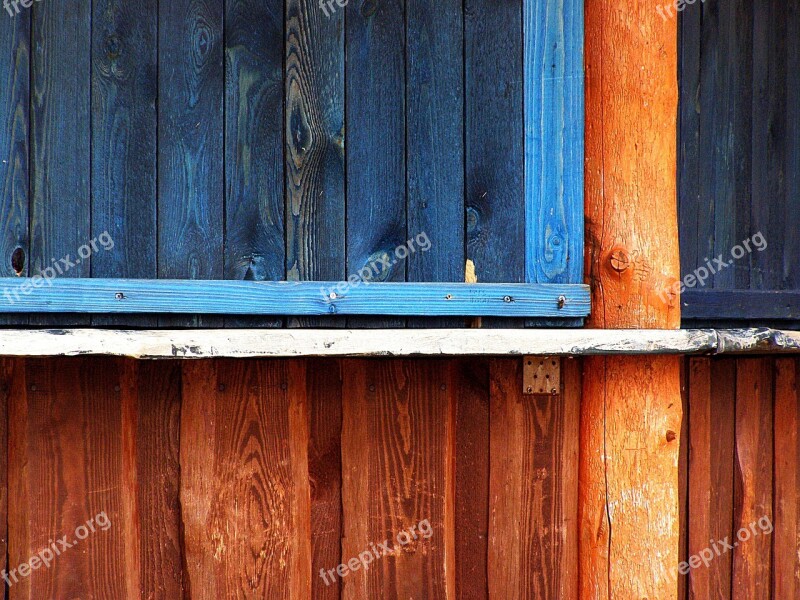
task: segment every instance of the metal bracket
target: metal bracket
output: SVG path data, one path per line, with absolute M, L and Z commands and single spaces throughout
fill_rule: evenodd
M 556 395 L 560 393 L 560 367 L 561 361 L 560 357 L 536 356 L 525 356 L 523 359 L 523 394 L 528 395 L 542 394 L 547 395 Z

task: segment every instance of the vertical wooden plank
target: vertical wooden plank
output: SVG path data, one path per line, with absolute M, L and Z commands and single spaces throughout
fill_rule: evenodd
M 156 279 L 157 275 L 156 184 L 156 145 L 157 125 L 156 102 L 158 81 L 157 46 L 157 5 L 155 0 L 131 3 L 120 0 L 99 0 L 92 5 L 92 145 L 91 150 L 92 238 L 106 233 L 110 238 L 103 237 L 92 257 L 92 277 Z M 158 322 L 154 316 L 110 316 L 96 315 L 91 318 L 94 325 L 135 326 L 153 326 Z
M 786 140 L 787 60 L 786 1 L 780 0 L 767 0 L 753 3 L 753 54 L 752 157 L 752 233 L 762 231 L 770 243 L 765 251 L 750 253 L 751 273 L 751 288 L 756 289 L 783 289 L 785 282 L 784 263 L 783 259 L 786 243 L 785 218 L 791 218 L 786 211 L 785 162 Z M 789 234 L 796 235 L 796 228 Z
M 356 564 L 358 555 L 374 548 L 378 555 L 366 571 L 360 567 L 342 577 L 343 597 L 348 600 L 375 598 L 450 598 L 454 593 L 454 419 L 453 380 L 450 366 L 434 360 L 356 361 L 344 362 L 343 421 L 342 435 L 344 535 L 342 550 L 342 563 Z M 378 543 L 386 543 L 388 550 L 378 548 Z
M 181 489 L 185 558 L 184 588 L 188 597 L 202 599 L 241 596 L 306 599 L 311 593 L 311 555 L 310 496 L 308 465 L 309 426 L 306 399 L 306 369 L 303 361 L 245 361 L 221 360 L 185 363 L 183 367 L 183 400 L 180 437 Z
M 8 561 L 8 499 L 9 495 L 8 462 L 9 457 L 8 446 L 8 418 L 9 402 L 14 384 L 14 379 L 18 377 L 23 366 L 23 361 L 19 359 L 3 359 L 0 363 L 0 571 L 6 575 L 9 568 Z M 1 597 L 7 598 L 5 591 Z
M 524 44 L 524 84 L 526 251 L 526 281 L 540 283 L 583 283 L 583 225 L 583 143 L 584 137 L 583 0 L 548 0 L 544 2 L 523 2 Z
M 563 389 L 557 396 L 523 395 L 521 358 L 493 360 L 491 364 L 490 455 L 490 516 L 488 574 L 490 598 L 577 598 L 577 536 L 577 495 L 577 443 L 566 439 L 577 440 L 578 419 L 575 374 L 570 372 L 570 398 L 566 399 Z
M 690 364 L 688 356 L 681 359 L 681 395 L 683 419 L 681 425 L 680 438 L 681 442 L 678 456 L 679 496 L 679 517 L 680 521 L 679 528 L 680 533 L 679 542 L 679 562 L 687 561 L 688 555 L 689 519 L 689 505 L 688 501 L 689 481 L 689 373 Z M 685 600 L 688 596 L 688 576 L 677 572 L 678 600 Z
M 32 46 L 35 50 L 32 57 L 32 82 L 31 125 L 32 147 L 31 182 L 31 244 L 29 274 L 58 266 L 62 277 L 89 277 L 91 258 L 82 259 L 77 256 L 79 248 L 90 241 L 91 205 L 90 167 L 91 25 L 91 5 L 77 0 L 69 0 L 51 6 L 33 5 Z M 57 323 L 63 327 L 89 324 L 89 317 L 82 315 L 58 315 L 31 319 L 38 325 Z
M 182 597 L 182 556 L 180 531 L 181 523 L 179 495 L 180 470 L 179 457 L 179 436 L 181 400 L 181 367 L 180 362 L 126 361 L 121 381 L 124 450 L 126 474 L 135 473 L 137 477 L 125 488 L 131 492 L 124 500 L 136 499 L 138 526 L 142 533 L 135 548 L 140 560 L 137 588 L 128 589 L 128 597 L 171 599 Z
M 284 5 L 282 0 L 226 0 L 225 4 L 225 148 L 224 152 L 225 182 L 225 227 L 224 278 L 229 279 L 272 281 L 285 279 L 284 206 L 284 129 L 283 83 L 284 51 Z M 230 317 L 224 321 L 227 327 L 280 326 L 282 320 L 273 318 Z
M 25 373 L 13 383 L 9 424 L 9 526 L 9 561 L 16 572 L 9 571 L 11 598 L 127 597 L 138 588 L 140 568 L 138 551 L 140 540 L 154 532 L 142 530 L 137 519 L 135 446 L 124 431 L 123 421 L 132 416 L 121 401 L 121 360 L 96 358 L 88 359 L 39 359 L 26 361 Z M 56 545 L 59 551 L 50 567 L 32 570 L 27 577 L 22 565 L 60 538 L 70 546 Z
M 774 559 L 772 589 L 772 598 L 777 599 L 797 600 L 800 596 L 800 558 L 797 551 L 797 541 L 800 537 L 800 511 L 798 491 L 800 484 L 800 446 L 798 442 L 798 431 L 800 427 L 800 399 L 798 395 L 798 377 L 800 373 L 800 365 L 797 358 L 776 359 L 774 442 L 775 472 L 774 509 L 773 555 Z
M 691 358 L 689 377 L 690 390 L 689 409 L 689 475 L 688 556 L 698 556 L 714 542 L 727 540 L 733 543 L 733 473 L 736 379 L 736 362 L 732 360 L 713 360 L 706 358 Z M 731 598 L 731 586 L 732 552 L 726 552 L 719 555 L 715 554 L 709 564 L 691 565 L 688 575 L 690 598 Z
M 733 553 L 732 599 L 737 600 L 769 600 L 771 591 L 771 537 L 756 527 L 756 533 L 751 530 L 751 526 L 762 518 L 773 519 L 773 361 L 767 358 L 739 359 L 737 364 L 736 395 L 736 428 L 734 533 L 738 544 Z M 746 540 L 742 531 L 747 531 L 750 535 Z
M 320 359 L 309 362 L 307 376 L 310 431 L 308 458 L 308 466 L 311 494 L 311 548 L 312 552 L 311 589 L 312 598 L 322 600 L 339 600 L 341 592 L 340 581 L 322 578 L 321 573 L 342 563 L 341 542 L 343 536 L 341 487 L 342 481 L 341 435 L 342 425 L 342 382 L 340 362 L 336 360 Z
M 489 367 L 486 359 L 468 359 L 455 362 L 454 389 L 456 395 L 455 436 L 455 597 L 460 600 L 488 600 L 488 578 L 489 474 Z
M 406 139 L 405 0 L 389 0 L 384 2 L 348 3 L 346 10 L 346 44 L 347 66 L 346 72 L 347 208 L 347 274 L 356 274 L 382 258 L 390 264 L 380 266 L 376 281 L 406 281 L 407 259 L 396 257 L 395 250 L 407 241 Z M 403 326 L 403 319 L 374 320 L 348 319 L 348 323 L 378 327 Z
M 465 268 L 464 183 L 464 103 L 463 14 L 461 0 L 409 0 L 406 10 L 407 60 L 406 66 L 407 96 L 406 116 L 407 132 L 408 239 L 414 243 L 414 251 L 408 258 L 408 281 L 422 282 L 441 281 L 464 282 Z M 464 319 L 426 319 L 413 322 L 413 326 L 444 327 L 464 326 Z M 429 247 L 420 245 L 427 240 Z
M 478 282 L 523 282 L 525 278 L 525 197 L 523 183 L 523 135 L 522 2 L 493 2 L 489 0 L 465 0 L 465 14 L 466 200 L 467 256 L 474 264 Z M 508 320 L 482 319 L 485 326 L 509 325 Z
M 786 66 L 787 83 L 786 88 L 786 106 L 785 165 L 783 171 L 785 178 L 786 203 L 783 223 L 785 242 L 783 261 L 787 289 L 800 289 L 800 238 L 791 227 L 791 216 L 800 213 L 800 2 L 786 2 L 786 49 L 787 53 Z M 791 328 L 800 327 L 800 323 L 794 323 Z
M 223 279 L 223 125 L 223 98 L 224 88 L 222 4 L 188 0 L 159 2 L 159 43 L 158 192 L 158 278 L 189 279 Z M 207 326 L 221 323 L 220 318 L 161 317 L 160 324 L 167 326 Z
M 287 279 L 310 281 L 342 281 L 346 279 L 344 89 L 345 60 L 344 49 L 344 10 L 337 5 L 321 6 L 314 0 L 288 0 L 286 7 L 286 109 L 285 120 L 286 142 L 286 247 Z M 344 326 L 345 319 L 294 319 L 289 320 L 290 326 Z
M 29 249 L 29 177 L 30 141 L 29 136 L 30 78 L 30 24 L 31 10 L 23 9 L 11 19 L 0 19 L 0 92 L 0 222 L 4 223 L 0 245 L 0 274 L 4 277 L 28 275 Z M 0 317 L 0 324 L 28 324 L 27 316 L 12 315 Z M 9 302 L 9 298 L 1 298 L 0 307 Z
M 691 273 L 696 267 L 699 253 L 704 251 L 700 249 L 698 218 L 700 207 L 700 171 L 699 134 L 701 73 L 700 60 L 701 54 L 702 10 L 699 5 L 679 13 L 679 93 L 681 100 L 679 104 L 678 127 L 679 142 L 678 147 L 678 206 L 680 245 L 681 273 Z

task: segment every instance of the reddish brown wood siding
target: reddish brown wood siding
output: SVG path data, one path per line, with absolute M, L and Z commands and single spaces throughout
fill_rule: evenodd
M 155 362 L 100 358 L 4 359 L 0 371 L 0 425 L 8 424 L 0 504 L 1 528 L 8 528 L 8 569 L 18 569 L 7 592 L 10 599 L 98 597 L 133 598 L 486 598 L 578 599 L 578 429 L 582 360 L 563 359 L 561 395 L 545 398 L 521 395 L 521 358 L 450 360 L 235 360 Z M 681 456 L 682 560 L 697 555 L 767 517 L 775 530 L 759 532 L 675 580 L 686 598 L 800 598 L 797 555 L 800 410 L 797 393 L 800 358 L 686 358 L 684 376 L 686 404 L 685 445 Z M 23 578 L 18 567 L 65 534 L 71 541 L 77 528 L 104 511 L 112 527 L 97 531 Z M 323 578 L 319 575 L 374 549 L 389 537 L 391 553 L 348 575 Z M 414 526 L 418 538 L 399 546 L 396 536 Z

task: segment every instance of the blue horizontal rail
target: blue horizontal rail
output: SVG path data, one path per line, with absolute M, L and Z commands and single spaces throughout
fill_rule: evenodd
M 265 315 L 327 315 L 466 316 L 545 317 L 581 318 L 589 315 L 590 295 L 588 286 L 579 284 L 362 283 L 354 286 L 346 282 L 255 282 L 251 281 L 84 279 L 0 278 L 0 313 L 155 313 Z

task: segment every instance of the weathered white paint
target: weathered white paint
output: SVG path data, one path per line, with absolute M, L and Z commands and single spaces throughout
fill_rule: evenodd
M 350 356 L 446 356 L 558 355 L 627 354 L 765 353 L 769 352 L 800 353 L 800 332 L 779 331 L 764 329 L 730 330 L 541 330 L 537 329 L 489 330 L 470 329 L 444 330 L 148 330 L 138 331 L 83 329 L 55 330 L 0 330 L 0 356 L 52 356 L 107 355 L 137 358 L 284 357 L 315 356 L 345 357 Z

